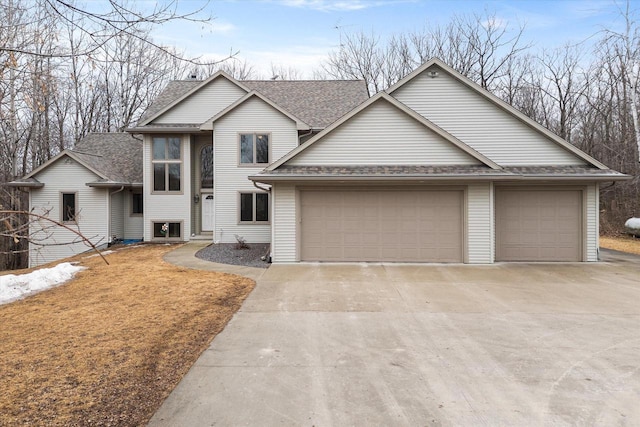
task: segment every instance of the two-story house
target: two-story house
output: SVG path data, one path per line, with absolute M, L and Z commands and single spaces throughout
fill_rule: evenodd
M 110 174 L 133 162 L 114 153 L 84 141 L 71 151 L 65 152 L 12 185 L 30 188 L 31 207 L 49 206 L 50 214 L 85 231 L 90 228 L 98 240 L 139 238 L 148 241 L 206 239 L 216 242 L 235 242 L 235 234 L 251 242 L 271 242 L 272 262 L 328 261 L 437 262 L 489 263 L 500 261 L 598 261 L 599 184 L 628 178 L 592 158 L 438 60 L 433 58 L 390 88 L 368 99 L 363 81 L 238 81 L 220 71 L 205 81 L 192 80 L 172 82 L 129 132 L 136 137 L 115 136 L 135 142 L 120 155 L 140 158 L 136 173 Z M 40 250 L 33 265 L 79 249 L 52 247 Z

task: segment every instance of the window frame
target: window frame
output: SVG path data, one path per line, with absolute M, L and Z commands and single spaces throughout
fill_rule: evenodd
M 271 217 L 271 197 L 270 193 L 266 192 L 238 191 L 238 206 L 237 221 L 238 225 L 252 224 L 261 225 L 269 225 Z M 258 194 L 267 196 L 267 207 L 266 211 L 267 215 L 267 221 L 260 221 L 256 220 L 257 214 L 257 206 L 256 199 Z M 252 221 L 242 220 L 242 195 L 252 194 Z
M 60 222 L 64 224 L 78 224 L 79 204 L 79 199 L 77 191 L 60 191 Z M 65 208 L 64 201 L 65 195 L 74 195 L 74 210 L 73 219 L 65 219 Z
M 158 135 L 151 137 L 151 147 L 150 154 L 151 166 L 150 170 L 151 194 L 183 194 L 184 188 L 184 148 L 183 137 L 166 135 L 162 136 Z M 169 171 L 171 165 L 178 165 L 180 169 L 179 178 L 180 190 L 169 190 L 170 180 L 170 175 Z M 164 186 L 165 190 L 155 190 L 155 165 L 164 165 Z M 166 143 L 165 148 L 165 158 L 161 159 L 154 159 L 154 144 L 157 139 L 164 139 Z M 178 159 L 173 159 L 169 158 L 169 146 L 168 141 L 176 138 L 179 142 L 180 146 L 179 152 L 180 156 Z
M 144 212 L 144 198 L 142 190 L 136 191 L 138 190 L 134 190 L 131 192 L 130 205 L 130 213 L 129 211 L 130 216 L 135 217 L 139 217 L 143 216 Z M 134 209 L 135 205 L 134 200 L 135 196 L 140 196 L 141 208 L 140 212 L 135 212 Z
M 165 241 L 182 241 L 184 233 L 184 225 L 182 220 L 151 220 L 151 239 L 156 241 L 160 240 Z M 155 230 L 156 224 L 161 225 L 166 223 L 170 225 L 168 226 L 171 227 L 171 224 L 177 224 L 179 231 L 179 236 L 169 236 L 169 232 L 164 236 L 156 236 Z
M 257 167 L 255 166 L 263 167 L 267 165 L 271 164 L 272 154 L 272 134 L 269 132 L 239 132 L 237 138 L 238 154 L 238 159 L 237 163 L 239 167 Z M 242 135 L 252 135 L 253 139 L 253 163 L 242 163 Z M 258 140 L 257 136 L 267 136 L 267 142 L 268 146 L 267 149 L 267 162 L 263 163 L 256 163 L 256 157 L 257 153 L 256 146 Z

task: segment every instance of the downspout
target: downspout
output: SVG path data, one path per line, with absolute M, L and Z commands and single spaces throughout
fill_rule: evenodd
M 269 204 L 270 210 L 269 214 L 271 231 L 271 242 L 269 248 L 269 252 L 262 257 L 263 261 L 267 260 L 267 256 L 270 264 L 273 257 L 273 244 L 275 237 L 275 220 L 274 222 L 275 214 L 275 208 L 273 200 Z M 269 194 L 273 193 L 272 192 L 272 187 L 268 188 L 260 187 L 255 181 L 251 181 L 255 187 Z
M 108 206 L 108 211 L 107 209 L 108 217 L 108 229 L 107 242 L 109 245 L 113 243 L 111 239 L 112 239 L 111 232 L 112 227 L 111 208 L 111 198 L 113 195 L 123 191 L 125 187 L 124 185 L 117 190 L 109 193 Z

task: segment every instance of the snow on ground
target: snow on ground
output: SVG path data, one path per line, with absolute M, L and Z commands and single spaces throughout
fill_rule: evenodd
M 50 268 L 43 268 L 27 274 L 17 275 L 12 274 L 0 276 L 0 304 L 5 304 L 14 301 L 23 297 L 61 284 L 73 278 L 77 272 L 86 268 L 67 262 L 56 265 L 57 266 Z

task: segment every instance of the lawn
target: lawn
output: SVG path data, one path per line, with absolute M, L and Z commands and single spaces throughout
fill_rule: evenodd
M 253 280 L 228 274 L 185 269 L 165 263 L 161 257 L 176 246 L 144 245 L 133 248 L 124 248 L 106 256 L 111 265 L 107 265 L 98 257 L 81 256 L 74 258 L 87 268 L 66 284 L 0 307 L 0 425 L 50 425 L 57 426 L 80 425 L 144 425 L 211 341 L 224 327 L 256 284 Z
M 632 253 L 640 255 L 640 238 L 635 238 L 631 236 L 600 236 L 600 246 L 604 248 L 616 250 L 624 252 Z

